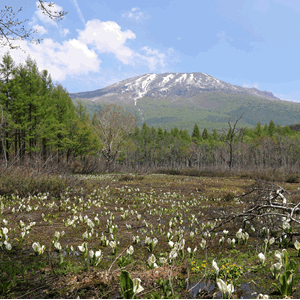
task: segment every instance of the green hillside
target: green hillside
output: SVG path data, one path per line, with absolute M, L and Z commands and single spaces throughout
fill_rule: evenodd
M 143 117 L 148 126 L 170 130 L 176 126 L 180 129 L 187 129 L 190 135 L 196 122 L 201 130 L 205 127 L 209 130 L 215 129 L 220 129 L 226 126 L 229 118 L 234 118 L 243 114 L 243 117 L 239 123 L 240 126 L 247 127 L 253 127 L 259 122 L 263 125 L 268 123 L 272 120 L 281 126 L 300 123 L 300 104 L 286 101 L 272 101 L 252 96 L 238 95 L 232 95 L 214 92 L 199 94 L 191 98 L 182 98 L 174 100 L 170 98 L 158 99 L 147 97 L 139 99 L 135 107 L 133 101 L 128 105 L 123 106 L 139 118 L 139 125 L 142 125 Z M 90 116 L 95 112 L 101 110 L 101 103 L 96 103 L 85 101 L 82 103 L 87 107 L 87 111 Z M 141 115 L 138 109 L 142 111 L 142 117 Z

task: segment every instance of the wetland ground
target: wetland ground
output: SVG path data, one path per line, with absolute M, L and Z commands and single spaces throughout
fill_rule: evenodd
M 298 238 L 297 234 L 284 244 L 279 235 L 271 235 L 263 224 L 237 219 L 220 226 L 226 216 L 241 212 L 251 206 L 253 199 L 251 195 L 247 197 L 239 197 L 256 184 L 254 180 L 238 176 L 226 177 L 204 177 L 176 176 L 160 174 L 145 175 L 129 174 L 107 174 L 103 175 L 74 175 L 71 186 L 66 186 L 60 195 L 37 191 L 23 196 L 17 191 L 9 195 L 2 195 L 0 199 L 0 298 L 122 298 L 120 275 L 122 270 L 127 270 L 132 278 L 140 278 L 143 291 L 135 295 L 135 298 L 221 298 L 222 294 L 216 284 L 216 272 L 212 265 L 213 260 L 217 263 L 219 270 L 218 277 L 235 286 L 231 298 L 257 298 L 259 294 L 267 295 L 271 298 L 283 298 L 272 283 L 280 284 L 269 268 L 278 261 L 275 251 L 287 250 L 290 259 L 294 260 L 298 266 L 300 262 L 294 243 Z M 286 190 L 288 201 L 300 202 L 298 183 L 277 183 Z M 295 290 L 291 297 L 300 298 L 300 285 L 297 280 L 294 285 Z M 247 241 L 238 238 L 236 233 L 240 230 L 248 235 Z M 32 245 L 37 242 L 46 248 L 33 249 Z M 266 256 L 264 263 L 258 257 L 259 252 Z M 228 238 L 235 239 L 235 244 L 226 242 Z M 269 242 L 273 236 L 275 241 L 266 245 L 266 238 Z M 95 257 L 96 251 L 101 251 L 100 257 Z M 296 234 L 299 230 L 296 225 L 293 229 Z M 295 271 L 294 279 L 300 278 Z

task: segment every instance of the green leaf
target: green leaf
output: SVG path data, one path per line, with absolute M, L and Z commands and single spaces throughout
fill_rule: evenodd
M 297 270 L 297 265 L 295 261 L 291 259 L 287 265 L 286 270 L 287 271 L 295 270 L 293 271 L 296 272 Z
M 134 295 L 133 288 L 133 282 L 131 277 L 128 271 L 123 270 L 121 273 L 120 278 L 120 282 L 122 294 L 125 299 L 132 299 Z
M 279 287 L 276 283 L 272 283 L 272 285 L 274 285 L 276 287 L 280 294 L 281 294 L 281 288 L 279 288 Z

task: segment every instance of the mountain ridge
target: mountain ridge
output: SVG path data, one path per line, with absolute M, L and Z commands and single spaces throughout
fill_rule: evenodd
M 161 98 L 167 98 L 171 97 L 177 99 L 178 97 L 189 98 L 193 97 L 198 94 L 216 91 L 227 94 L 240 95 L 248 95 L 275 101 L 281 100 L 273 95 L 271 92 L 261 91 L 255 88 L 247 88 L 231 84 L 217 79 L 205 73 L 197 72 L 191 73 L 163 73 L 161 74 L 149 73 L 126 79 L 98 90 L 75 93 L 70 93 L 70 97 L 73 99 L 88 99 L 94 102 L 111 102 L 111 97 L 117 97 L 119 101 L 126 103 L 132 102 L 133 100 L 136 106 L 138 100 L 144 97 Z

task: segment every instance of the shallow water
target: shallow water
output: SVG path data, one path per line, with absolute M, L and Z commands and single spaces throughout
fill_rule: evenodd
M 213 293 L 216 287 L 217 286 L 209 281 L 208 283 L 203 282 L 197 283 L 193 283 L 189 285 L 188 289 L 192 289 L 189 293 L 189 297 L 192 298 L 197 298 L 197 294 L 202 290 L 206 291 L 211 298 L 216 299 L 222 299 L 222 295 L 221 291 Z M 257 292 L 252 289 L 249 283 L 243 283 L 239 286 L 235 288 L 235 292 L 239 292 L 240 294 L 239 299 L 252 299 L 257 298 L 258 294 Z
M 210 282 L 206 283 L 205 282 L 202 282 L 198 283 L 193 283 L 189 285 L 188 289 L 191 289 L 190 293 L 189 291 L 189 296 L 192 298 L 196 298 L 198 293 L 202 290 L 206 290 L 211 298 L 212 296 L 212 292 L 215 288 L 215 284 L 211 284 Z M 219 292 L 217 295 L 217 299 L 218 298 L 222 298 L 222 296 L 221 292 Z M 219 295 L 220 293 L 220 297 L 218 297 Z

